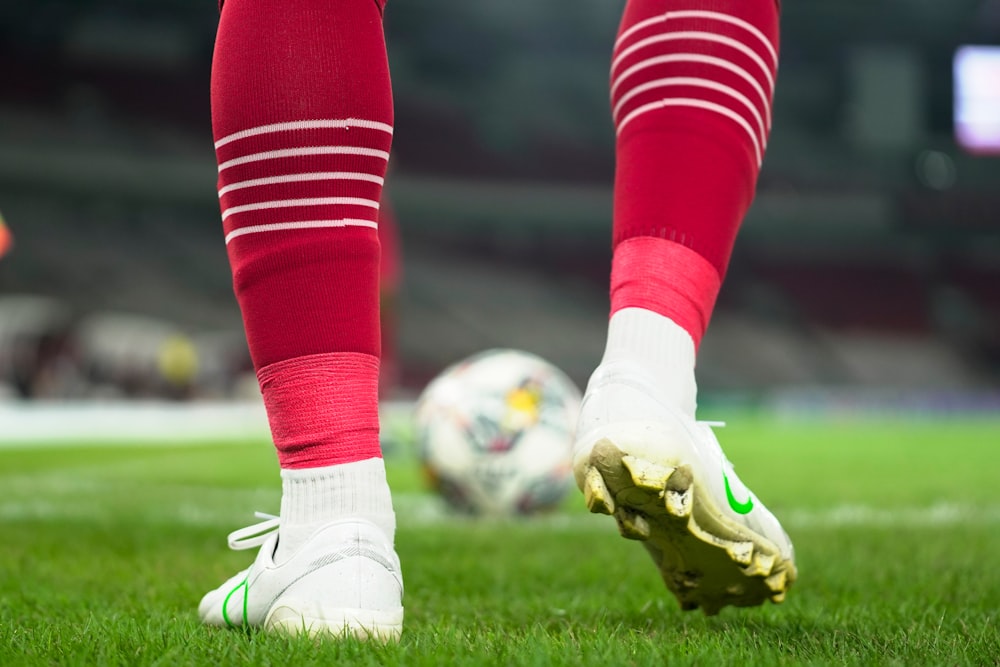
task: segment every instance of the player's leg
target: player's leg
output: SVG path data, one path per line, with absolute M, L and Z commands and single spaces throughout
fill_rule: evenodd
M 777 62 L 778 8 L 774 0 L 628 0 L 613 54 L 610 91 L 617 138 L 611 313 L 606 353 L 588 386 L 579 426 L 575 470 L 591 511 L 614 513 L 623 535 L 644 541 L 667 583 L 686 609 L 700 607 L 710 614 L 727 604 L 752 605 L 767 599 L 780 600 L 795 575 L 791 543 L 772 514 L 742 485 L 721 451 L 709 425 L 696 422 L 695 356 L 719 291 L 739 225 L 752 200 L 769 133 Z
M 378 441 L 379 285 L 378 207 L 392 136 L 392 104 L 379 1 L 373 0 L 226 0 L 222 9 L 212 72 L 212 115 L 219 170 L 219 191 L 226 242 L 238 300 L 280 463 L 283 488 L 278 531 L 257 540 L 240 530 L 229 537 L 234 546 L 262 546 L 253 565 L 204 597 L 198 611 L 209 624 L 397 637 L 402 626 L 402 579 L 393 546 L 395 522 Z

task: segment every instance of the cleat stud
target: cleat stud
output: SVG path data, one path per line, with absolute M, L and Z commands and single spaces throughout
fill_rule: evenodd
M 693 482 L 693 474 L 689 466 L 685 465 L 676 468 L 666 481 L 666 491 L 684 494 L 690 490 Z
M 662 492 L 674 469 L 630 456 L 623 456 L 622 463 L 631 478 L 632 483 L 637 487 L 644 490 L 658 493 Z
M 785 570 L 780 570 L 764 579 L 765 584 L 772 593 L 777 594 L 783 594 L 786 588 L 787 576 Z
M 618 523 L 620 534 L 627 539 L 640 540 L 646 540 L 650 537 L 651 531 L 650 526 L 646 518 L 641 515 L 629 512 L 619 509 L 615 514 Z
M 773 595 L 772 595 L 770 599 L 772 603 L 777 604 L 781 603 L 785 600 L 786 594 L 783 590 L 783 592 Z
M 726 588 L 726 592 L 730 595 L 734 596 L 738 596 L 743 594 L 745 590 L 744 586 L 741 584 L 731 584 Z
M 586 504 L 591 513 L 596 513 L 610 515 L 615 511 L 615 503 L 599 471 L 595 467 L 590 467 L 586 474 L 584 482 L 584 495 Z
M 743 572 L 748 576 L 766 576 L 772 573 L 776 559 L 773 555 L 762 553 L 756 553 L 753 557 L 753 561 Z
M 685 519 L 690 516 L 692 509 L 692 504 L 693 495 L 688 491 L 673 491 L 668 489 L 665 495 L 664 500 L 665 508 L 668 514 L 676 518 Z
M 729 544 L 726 548 L 726 552 L 733 561 L 741 565 L 750 566 L 753 561 L 753 554 L 754 546 L 752 542 L 739 542 Z

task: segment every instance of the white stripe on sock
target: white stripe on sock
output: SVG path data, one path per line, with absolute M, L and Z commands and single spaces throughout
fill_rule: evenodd
M 756 37 L 764 46 L 772 58 L 772 63 L 777 66 L 778 59 L 776 49 L 762 32 L 755 26 L 743 20 L 724 13 L 696 10 L 685 10 L 683 11 L 667 12 L 663 15 L 650 18 L 635 24 L 623 33 L 616 41 L 614 48 L 616 52 L 628 37 L 640 30 L 659 22 L 665 22 L 671 19 L 698 18 L 712 19 L 741 27 Z
M 229 192 L 240 189 L 276 184 L 299 182 L 329 180 L 355 180 L 371 182 L 380 186 L 384 185 L 384 177 L 358 172 L 309 172 L 246 180 L 226 185 L 218 191 L 220 198 Z
M 389 134 L 393 135 L 393 127 L 383 122 L 350 118 L 346 119 L 322 119 L 295 121 L 269 124 L 247 129 L 230 134 L 215 142 L 215 149 L 231 142 L 253 136 L 286 131 L 313 129 L 349 129 L 353 127 L 380 130 Z
M 390 153 L 382 150 L 352 146 L 318 146 L 275 150 L 252 154 L 229 160 L 220 164 L 218 168 L 219 172 L 231 167 L 253 162 L 290 157 L 296 157 L 316 155 L 330 155 L 335 154 L 354 155 L 379 158 L 387 161 Z
M 691 98 L 667 98 L 640 106 L 630 112 L 621 122 L 618 126 L 617 131 L 619 135 L 626 125 L 640 115 L 647 112 L 673 106 L 693 107 L 718 113 L 737 122 L 747 133 L 754 145 L 758 168 L 762 163 L 762 152 L 760 143 L 753 130 L 744 118 L 727 107 L 703 100 Z
M 743 104 L 757 122 L 762 147 L 766 147 L 767 137 L 763 119 L 757 109 L 750 100 L 738 91 L 730 87 L 708 79 L 689 77 L 670 77 L 647 82 L 632 89 L 621 98 L 613 111 L 613 118 L 617 120 L 623 105 L 630 99 L 636 95 L 656 88 L 672 86 L 688 86 L 705 88 L 726 94 Z
M 231 207 L 222 212 L 222 219 L 225 220 L 233 214 L 258 210 L 266 210 L 280 208 L 331 205 L 352 205 L 368 207 L 378 210 L 380 205 L 378 201 L 355 197 L 324 197 L 320 198 L 310 198 L 269 201 Z
M 628 77 L 643 69 L 662 64 L 682 62 L 689 62 L 717 66 L 735 74 L 748 83 L 758 93 L 763 107 L 766 111 L 766 126 L 770 131 L 771 123 L 771 105 L 767 94 L 757 80 L 746 70 L 724 59 L 712 56 L 690 53 L 680 53 L 653 57 L 639 62 L 622 72 L 613 82 L 611 88 L 611 98 L 613 99 L 618 88 Z
M 305 221 L 281 223 L 274 223 L 242 227 L 229 232 L 224 238 L 227 245 L 237 237 L 249 234 L 278 231 L 326 228 L 338 228 L 356 226 L 378 229 L 377 222 L 359 219 L 342 219 L 338 220 Z
M 679 40 L 699 40 L 722 44 L 732 48 L 744 54 L 759 66 L 768 84 L 769 93 L 774 91 L 774 79 L 771 69 L 757 53 L 738 40 L 713 33 L 701 31 L 680 31 L 656 35 L 641 40 L 627 48 L 612 61 L 611 71 L 614 72 L 623 59 L 638 50 L 659 42 Z

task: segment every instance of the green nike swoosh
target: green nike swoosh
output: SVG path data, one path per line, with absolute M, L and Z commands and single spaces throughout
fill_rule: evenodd
M 246 625 L 248 589 L 248 576 L 233 588 L 227 595 L 224 600 L 222 607 L 222 612 L 223 620 L 229 628 L 238 627 L 237 624 L 233 623 L 229 617 L 227 609 L 229 600 L 236 592 L 242 588 L 244 589 L 243 606 L 243 615 L 242 624 Z
M 724 471 L 723 475 L 727 500 L 730 507 L 733 511 L 739 514 L 747 514 L 752 510 L 754 505 L 752 495 L 749 495 L 746 501 L 742 503 L 736 500 L 732 492 L 728 478 Z

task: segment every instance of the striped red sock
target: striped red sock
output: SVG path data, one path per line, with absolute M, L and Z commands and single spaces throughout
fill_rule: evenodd
M 377 225 L 379 204 L 392 135 L 392 103 L 380 8 L 373 0 L 254 0 L 227 0 L 222 10 L 212 72 L 212 115 L 219 171 L 219 192 L 227 249 L 252 357 L 257 370 L 282 468 L 325 466 L 379 457 L 377 399 L 379 356 L 379 247 Z
M 611 99 L 617 134 L 617 165 L 615 189 L 612 313 L 627 307 L 641 307 L 668 317 L 688 331 L 697 346 L 709 321 L 740 224 L 752 200 L 769 133 L 777 62 L 778 9 L 774 0 L 629 0 L 622 20 L 611 67 Z

